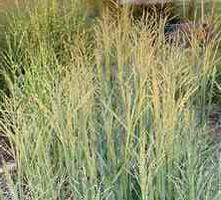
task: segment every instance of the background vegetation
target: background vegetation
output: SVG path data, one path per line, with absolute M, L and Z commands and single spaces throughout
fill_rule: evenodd
M 34 5 L 16 9 L 12 14 L 7 15 L 8 24 L 5 28 L 4 47 L 1 53 L 1 70 L 3 87 L 1 91 L 1 131 L 9 137 L 12 144 L 12 152 L 17 165 L 17 176 L 12 180 L 8 180 L 16 199 L 25 199 L 24 184 L 29 186 L 31 199 L 53 200 L 57 199 L 92 200 L 215 200 L 221 199 L 220 182 L 220 164 L 215 154 L 217 149 L 217 138 L 207 132 L 207 116 L 209 108 L 214 104 L 220 104 L 220 78 L 219 37 L 214 37 L 206 46 L 200 47 L 199 41 L 193 39 L 191 48 L 185 49 L 175 44 L 171 46 L 164 42 L 164 26 L 166 22 L 162 19 L 158 27 L 154 21 L 147 24 L 143 21 L 136 22 L 128 18 L 127 10 L 123 10 L 122 15 L 117 24 L 110 20 L 111 16 L 103 14 L 100 18 L 93 18 L 88 4 L 73 0 L 37 0 Z

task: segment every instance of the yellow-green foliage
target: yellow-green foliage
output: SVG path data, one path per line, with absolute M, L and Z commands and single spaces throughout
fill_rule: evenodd
M 197 40 L 193 40 L 190 48 L 185 49 L 175 43 L 171 46 L 164 41 L 164 20 L 160 21 L 158 27 L 153 21 L 148 24 L 144 21 L 131 21 L 126 9 L 117 23 L 113 23 L 107 15 L 93 21 L 84 6 L 76 0 L 62 0 L 64 6 L 61 13 L 60 1 L 55 0 L 47 1 L 42 0 L 37 6 L 18 13 L 17 17 L 11 17 L 6 32 L 7 48 L 1 59 L 2 72 L 8 91 L 2 94 L 0 128 L 14 144 L 12 151 L 15 157 L 17 166 L 17 175 L 11 187 L 23 197 L 22 187 L 24 182 L 29 185 L 32 199 L 52 200 L 56 199 L 93 200 L 136 200 L 189 199 L 193 200 L 220 199 L 219 182 L 220 168 L 214 156 L 211 141 L 206 132 L 206 106 L 214 100 L 214 90 L 220 88 L 218 79 L 220 62 L 217 56 L 219 43 L 219 38 L 213 38 L 206 46 L 201 47 Z

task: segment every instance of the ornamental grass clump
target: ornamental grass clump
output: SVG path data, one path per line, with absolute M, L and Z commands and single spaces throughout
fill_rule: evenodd
M 93 21 L 83 12 L 83 5 L 73 0 L 64 11 L 64 15 L 59 14 L 61 8 L 59 1 L 54 0 L 39 3 L 24 14 L 20 13 L 19 18 L 12 18 L 6 32 L 7 46 L 2 59 L 2 73 L 7 86 L 7 93 L 3 93 L 1 105 L 1 130 L 10 139 L 17 168 L 15 176 L 11 184 L 14 192 L 20 199 L 24 199 L 23 184 L 28 186 L 31 199 L 73 199 L 77 200 L 106 199 L 116 200 L 183 199 L 220 199 L 219 180 L 220 168 L 215 156 L 212 141 L 206 130 L 206 113 L 196 119 L 198 109 L 205 113 L 207 102 L 215 101 L 213 92 L 216 88 L 219 61 L 217 57 L 219 41 L 214 39 L 207 46 L 193 45 L 189 48 L 169 44 L 165 42 L 164 28 L 166 23 L 163 18 L 158 26 L 155 22 L 133 21 L 126 9 L 117 23 L 113 23 L 107 14 Z M 64 5 L 71 1 L 63 1 Z

